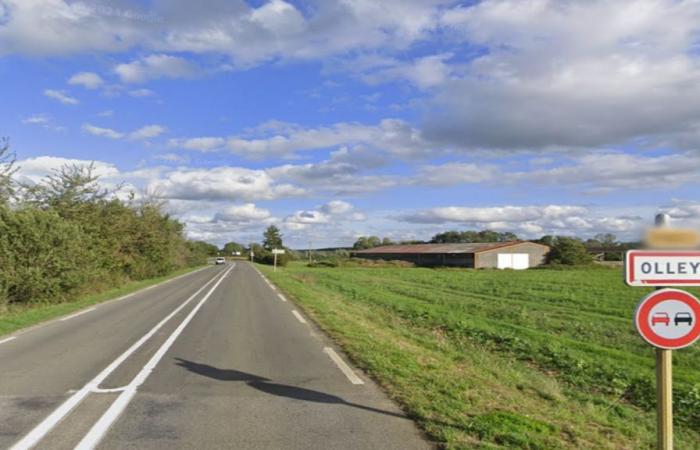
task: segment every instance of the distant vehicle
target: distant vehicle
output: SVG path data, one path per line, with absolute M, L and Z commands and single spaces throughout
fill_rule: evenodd
M 217 257 L 215 260 L 215 264 L 218 265 L 226 264 L 226 261 L 224 257 Z
M 692 326 L 693 319 L 692 318 L 691 314 L 688 312 L 678 312 L 680 313 L 676 313 L 674 319 L 674 323 L 676 326 L 680 323 L 686 323 L 690 326 Z
M 652 325 L 653 326 L 659 323 L 662 323 L 667 326 L 670 324 L 670 318 L 668 314 L 664 312 L 660 312 L 653 314 L 651 321 Z

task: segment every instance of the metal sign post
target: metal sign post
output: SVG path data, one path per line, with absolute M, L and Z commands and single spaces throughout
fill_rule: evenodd
M 286 250 L 282 249 L 273 249 L 272 252 L 274 259 L 273 267 L 273 271 L 276 271 L 277 263 L 277 255 L 280 254 L 284 254 Z
M 656 348 L 656 377 L 657 399 L 657 450 L 673 450 L 673 417 L 672 394 L 672 350 Z

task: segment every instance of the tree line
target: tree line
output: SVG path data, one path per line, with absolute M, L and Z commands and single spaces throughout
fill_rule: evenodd
M 548 259 L 551 264 L 578 265 L 590 263 L 593 259 L 591 252 L 600 250 L 605 251 L 604 259 L 614 261 L 621 260 L 624 251 L 635 247 L 637 243 L 625 243 L 619 242 L 616 236 L 610 233 L 602 233 L 586 240 L 575 237 L 546 235 L 530 241 L 550 246 L 551 250 Z M 361 250 L 375 248 L 380 246 L 418 244 L 479 243 L 490 243 L 516 241 L 520 239 L 513 232 L 499 232 L 487 229 L 478 231 L 472 230 L 461 231 L 453 230 L 437 233 L 428 242 L 418 240 L 394 242 L 390 238 L 374 236 L 360 236 L 353 245 L 353 250 Z
M 110 288 L 131 280 L 138 280 L 165 275 L 177 269 L 205 263 L 207 254 L 206 243 L 188 241 L 184 234 L 184 225 L 164 212 L 162 203 L 154 199 L 137 199 L 133 192 L 123 199 L 118 196 L 119 188 L 108 190 L 101 187 L 92 166 L 67 165 L 36 183 L 20 183 L 14 176 L 18 169 L 6 139 L 0 146 L 0 312 L 11 304 L 52 303 L 66 301 L 80 294 Z

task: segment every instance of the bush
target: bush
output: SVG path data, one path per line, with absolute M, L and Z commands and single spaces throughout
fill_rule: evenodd
M 117 285 L 127 280 L 136 280 L 165 275 L 178 268 L 204 263 L 203 251 L 207 246 L 190 243 L 184 238 L 183 225 L 163 212 L 161 203 L 150 201 L 134 202 L 133 198 L 127 201 L 120 200 L 112 193 L 102 190 L 98 185 L 90 167 L 67 166 L 38 184 L 17 189 L 12 185 L 4 191 L 18 193 L 12 205 L 0 201 L 0 305 L 11 303 L 61 302 L 81 292 L 93 291 Z
M 585 246 L 580 240 L 574 238 L 564 237 L 558 237 L 553 241 L 548 258 L 550 264 L 571 265 L 583 265 L 592 263 L 592 258 Z
M 64 221 L 55 212 L 32 209 L 11 211 L 6 208 L 0 208 L 0 288 L 0 295 L 5 302 L 18 303 L 59 302 L 101 276 L 95 264 L 95 255 L 90 249 L 90 237 L 84 234 L 78 225 Z
M 257 254 L 255 258 L 257 262 L 268 265 L 274 265 L 274 256 L 271 252 L 265 251 L 261 255 Z M 286 254 L 277 254 L 277 266 L 283 267 L 287 266 L 287 265 L 290 260 L 290 255 Z

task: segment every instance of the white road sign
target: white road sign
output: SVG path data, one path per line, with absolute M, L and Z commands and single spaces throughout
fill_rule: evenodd
M 700 251 L 673 251 L 651 250 L 632 250 L 627 252 L 625 260 L 625 282 L 631 286 L 700 286 Z
M 284 254 L 285 252 L 285 250 L 283 249 L 272 249 L 272 253 L 275 254 Z

